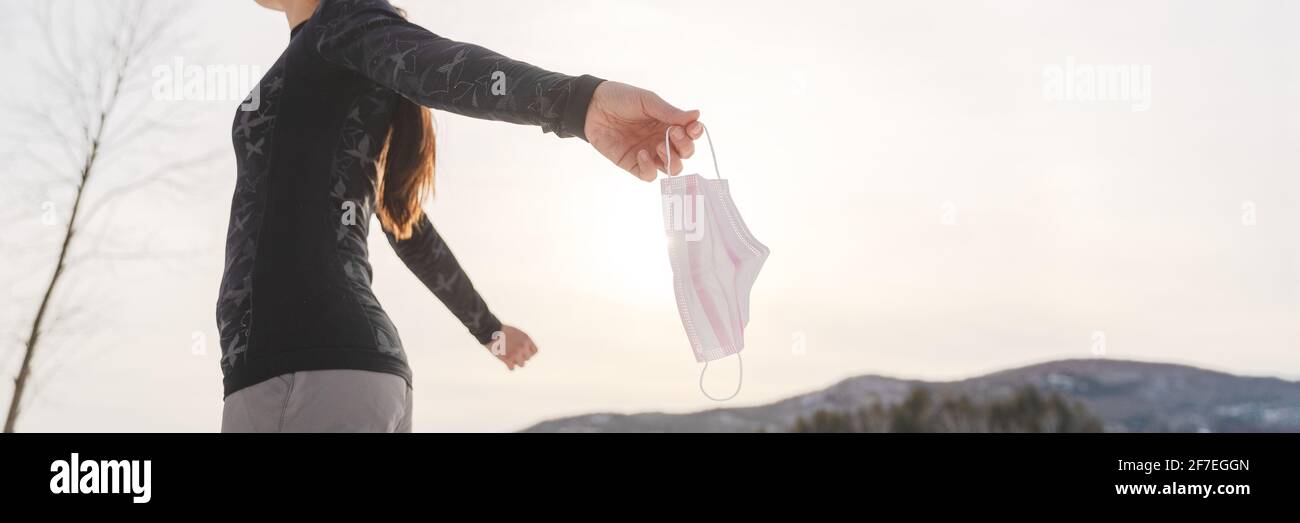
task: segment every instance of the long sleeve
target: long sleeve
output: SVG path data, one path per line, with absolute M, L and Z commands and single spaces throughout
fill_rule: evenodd
M 539 126 L 562 137 L 577 136 L 585 140 L 584 127 L 588 105 L 596 88 L 603 80 L 587 75 L 575 77 L 549 71 L 506 57 L 477 45 L 453 41 L 436 35 L 406 20 L 385 0 L 322 0 L 316 50 L 324 59 L 368 78 L 421 105 L 476 118 Z
M 424 215 L 409 239 L 399 241 L 390 233 L 385 232 L 390 244 L 398 256 L 408 268 L 466 327 L 482 345 L 491 341 L 492 334 L 501 329 L 501 323 L 490 311 L 470 280 L 428 218 Z

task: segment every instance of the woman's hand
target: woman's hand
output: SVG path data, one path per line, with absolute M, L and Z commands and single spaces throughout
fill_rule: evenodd
M 652 92 L 617 82 L 605 81 L 596 88 L 589 106 L 584 131 L 590 144 L 619 167 L 648 182 L 657 178 L 656 170 L 675 175 L 681 171 L 681 158 L 690 158 L 694 151 L 693 140 L 701 136 L 704 127 L 698 122 L 699 110 L 683 111 L 669 104 Z M 670 127 L 674 128 L 670 136 L 673 147 L 672 166 L 665 166 L 664 133 Z
M 489 351 L 506 365 L 509 371 L 517 367 L 523 367 L 525 362 L 538 352 L 537 347 L 526 333 L 512 326 L 503 325 L 501 330 L 493 334 L 493 341 L 484 345 Z

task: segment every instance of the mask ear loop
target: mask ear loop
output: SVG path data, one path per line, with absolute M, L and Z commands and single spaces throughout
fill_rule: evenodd
M 706 361 L 700 373 L 699 386 L 702 394 L 710 400 L 722 402 L 730 400 L 737 396 L 743 386 L 743 360 L 740 353 L 736 353 L 738 365 L 738 379 L 736 388 L 729 396 L 721 398 L 715 397 L 709 394 L 704 387 L 704 377 L 710 363 Z M 715 148 L 708 130 L 704 124 L 700 124 L 703 129 L 710 151 L 715 170 L 716 179 L 722 179 L 718 165 Z M 672 127 L 670 125 L 665 131 L 665 150 L 666 156 L 665 167 L 666 171 L 671 171 L 671 158 L 672 146 L 669 139 Z
M 707 126 L 701 123 L 710 151 L 715 169 L 715 175 L 716 179 L 722 179 L 718 165 L 716 154 L 716 150 L 711 139 Z M 669 126 L 665 131 L 665 151 L 666 155 L 665 168 L 666 172 L 671 172 L 671 157 L 672 147 L 669 138 L 672 126 Z
M 736 353 L 738 365 L 738 380 L 736 388 L 731 395 L 724 398 L 719 398 L 711 396 L 704 388 L 704 376 L 707 370 L 709 362 L 706 361 L 703 369 L 700 374 L 699 388 L 704 396 L 711 400 L 721 402 L 730 400 L 737 396 L 741 389 L 743 382 L 743 361 L 739 352 Z

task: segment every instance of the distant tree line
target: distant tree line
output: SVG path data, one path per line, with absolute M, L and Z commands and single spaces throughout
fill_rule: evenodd
M 790 430 L 794 432 L 817 433 L 879 433 L 888 432 L 911 433 L 948 432 L 1013 432 L 1028 433 L 1051 432 L 1102 432 L 1102 423 L 1081 403 L 1069 400 L 1054 392 L 1043 393 L 1030 385 L 1018 389 L 1008 397 L 981 402 L 959 394 L 937 395 L 926 387 L 915 387 L 901 403 L 885 406 L 878 403 L 868 408 L 847 412 L 820 410 L 809 416 L 798 419 Z

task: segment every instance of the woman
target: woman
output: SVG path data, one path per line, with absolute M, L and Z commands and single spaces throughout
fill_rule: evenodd
M 290 43 L 236 115 L 233 132 L 238 172 L 227 239 L 226 262 L 217 308 L 226 395 L 222 431 L 411 431 L 411 375 L 397 331 L 373 295 L 366 237 L 372 212 L 401 260 L 509 370 L 523 366 L 538 350 L 524 331 L 501 323 L 491 312 L 421 209 L 421 201 L 433 191 L 435 144 L 427 106 L 479 118 L 534 125 L 562 137 L 580 137 L 620 167 L 649 182 L 660 169 L 674 175 L 702 132 L 697 111 L 680 111 L 647 91 L 589 76 L 573 77 L 546 71 L 475 46 L 443 39 L 408 21 L 385 0 L 257 0 L 263 6 L 285 12 L 291 28 Z M 664 131 L 671 132 L 674 162 L 665 166 Z

